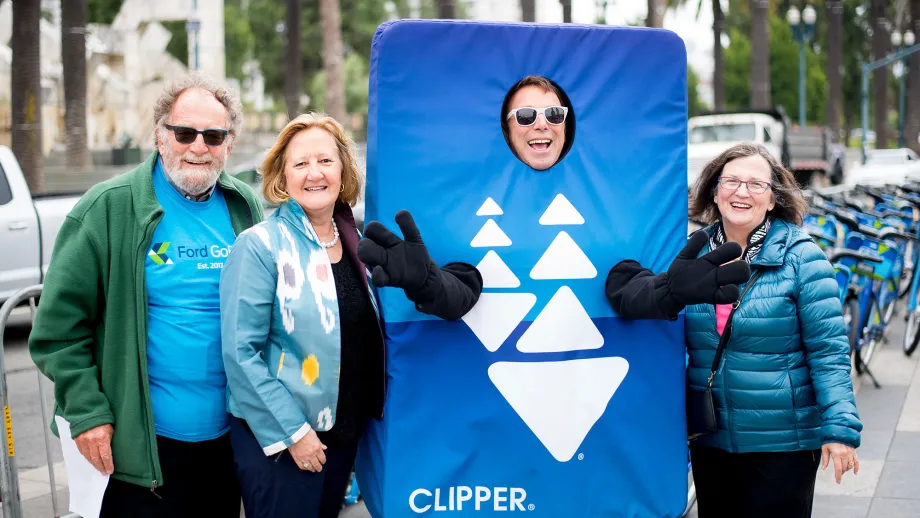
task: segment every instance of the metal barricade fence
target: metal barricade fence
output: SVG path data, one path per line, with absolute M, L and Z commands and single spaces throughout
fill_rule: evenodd
M 36 308 L 35 299 L 41 295 L 42 285 L 35 285 L 16 292 L 0 307 L 0 400 L 3 410 L 5 433 L 2 434 L 5 455 L 0 452 L 0 498 L 2 498 L 3 518 L 23 518 L 23 512 L 19 484 L 19 476 L 15 451 L 15 446 L 4 356 L 5 345 L 4 338 L 5 330 L 10 316 L 15 308 L 23 302 L 28 301 L 33 322 Z M 51 492 L 52 508 L 55 518 L 80 518 L 74 513 L 59 515 L 56 488 L 51 449 L 50 421 L 45 403 L 45 387 L 47 380 L 43 374 L 36 369 L 38 381 L 43 434 Z

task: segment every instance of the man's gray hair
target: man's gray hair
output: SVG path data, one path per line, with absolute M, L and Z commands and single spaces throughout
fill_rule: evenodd
M 161 129 L 169 116 L 177 100 L 182 93 L 190 89 L 201 89 L 210 93 L 226 108 L 228 116 L 228 129 L 232 138 L 238 136 L 242 128 L 243 118 L 242 105 L 237 95 L 228 87 L 210 78 L 199 73 L 191 73 L 174 80 L 168 84 L 156 102 L 154 108 L 154 122 L 156 130 Z M 156 133 L 153 144 L 157 145 Z

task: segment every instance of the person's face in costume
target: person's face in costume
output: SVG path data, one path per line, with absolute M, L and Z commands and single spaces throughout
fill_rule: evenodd
M 770 165 L 764 158 L 758 155 L 733 159 L 724 166 L 716 192 L 715 200 L 727 233 L 746 236 L 762 223 L 768 210 L 772 210 L 775 205 L 775 200 L 771 189 L 772 173 Z M 736 180 L 753 183 L 740 183 Z
M 524 107 L 537 108 L 540 112 L 532 125 L 522 127 L 518 122 L 516 117 L 512 116 L 508 123 L 509 136 L 514 150 L 521 160 L 535 170 L 544 170 L 550 168 L 557 162 L 565 144 L 565 124 L 549 124 L 542 113 L 542 108 L 563 105 L 557 95 L 551 91 L 547 91 L 537 86 L 527 86 L 522 88 L 514 94 L 509 104 L 509 111 Z
M 335 138 L 325 130 L 320 128 L 310 128 L 296 134 L 286 148 L 284 173 L 285 177 L 285 189 L 288 195 L 300 205 L 311 219 L 320 218 L 331 218 L 334 206 L 342 187 L 342 174 L 343 168 Z

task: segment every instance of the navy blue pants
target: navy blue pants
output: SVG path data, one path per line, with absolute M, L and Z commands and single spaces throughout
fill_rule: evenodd
M 204 516 L 219 518 L 240 518 L 240 496 L 236 478 L 233 472 L 232 452 L 229 434 L 225 434 L 218 439 L 200 442 L 184 442 L 157 435 L 157 446 L 164 484 L 154 492 L 149 488 L 110 478 L 102 503 L 101 518 L 196 518 Z
M 346 489 L 356 456 L 358 442 L 346 446 L 328 445 L 325 451 L 326 461 L 321 472 L 317 473 L 300 469 L 287 450 L 275 455 L 266 456 L 254 435 L 244 421 L 231 417 L 231 439 L 234 455 L 234 461 L 243 501 L 246 518 L 292 517 L 303 518 L 337 518 L 342 508 Z
M 690 446 L 693 475 L 697 493 L 698 514 L 700 518 L 771 518 L 775 517 L 792 518 L 807 518 L 811 516 L 817 470 L 821 459 L 821 450 L 807 450 L 787 452 L 730 453 L 719 449 L 699 446 Z

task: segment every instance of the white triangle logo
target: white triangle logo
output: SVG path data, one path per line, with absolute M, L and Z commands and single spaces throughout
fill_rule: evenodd
M 590 430 L 603 414 L 610 400 L 624 379 L 629 369 L 629 363 L 622 357 L 607 357 L 553 362 L 498 362 L 490 366 L 488 371 L 490 379 L 502 395 L 556 460 L 562 462 L 569 461 L 575 454 Z
M 531 353 L 544 353 L 599 349 L 605 344 L 603 337 L 578 299 L 568 286 L 564 286 L 557 291 L 549 302 L 517 342 L 517 349 L 522 352 Z
M 482 293 L 477 303 L 462 319 L 490 352 L 495 352 L 504 342 L 523 320 L 534 305 L 537 299 L 535 295 L 530 293 Z
M 493 219 L 489 219 L 470 243 L 471 247 L 497 247 L 510 246 L 512 243 L 509 237 L 500 229 L 498 225 Z
M 541 217 L 539 221 L 540 225 L 581 225 L 586 221 L 564 195 L 558 194 Z
M 516 288 L 520 286 L 520 281 L 506 264 L 495 251 L 490 250 L 482 260 L 476 267 L 483 277 L 483 288 Z
M 502 215 L 503 211 L 497 203 L 490 197 L 488 197 L 482 206 L 478 210 L 476 213 L 477 216 L 495 216 Z
M 531 278 L 541 280 L 578 279 L 593 278 L 597 276 L 597 270 L 582 250 L 566 232 L 562 231 L 557 236 L 530 273 Z

